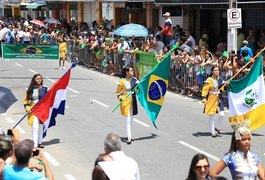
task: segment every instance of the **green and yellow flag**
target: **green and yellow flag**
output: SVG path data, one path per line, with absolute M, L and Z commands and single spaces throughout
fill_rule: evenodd
M 165 98 L 166 91 L 167 91 L 169 76 L 170 69 L 170 65 L 171 51 L 161 60 L 161 62 L 156 65 L 139 83 L 137 87 L 138 87 L 138 89 L 137 96 L 140 103 L 146 111 L 154 126 L 156 127 L 156 119 L 159 113 Z M 173 48 L 174 49 L 177 47 Z
M 254 130 L 261 127 L 265 126 L 265 96 L 264 91 L 265 93 L 264 80 L 263 76 L 262 61 L 263 59 L 261 55 L 255 62 L 250 70 L 242 79 L 238 80 L 231 80 L 228 89 L 228 95 L 230 115 L 229 119 L 231 124 L 239 124 L 245 121 L 249 121 L 250 125 L 250 130 Z

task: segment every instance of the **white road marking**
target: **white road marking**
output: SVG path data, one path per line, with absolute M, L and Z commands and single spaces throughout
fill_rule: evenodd
M 48 152 L 44 152 L 44 155 L 47 160 L 52 164 L 55 166 L 60 166 L 60 163 L 53 158 Z
M 91 99 L 91 100 L 100 105 L 104 107 L 109 108 L 109 106 L 101 102 L 94 99 Z
M 15 127 L 18 128 L 21 135 L 22 134 L 26 134 L 26 131 L 22 128 L 19 126 Z
M 66 89 L 68 89 L 73 92 L 77 94 L 81 93 L 80 92 L 69 87 Z
M 37 72 L 31 69 L 29 69 L 27 70 L 33 73 L 36 74 Z
M 6 113 L 0 113 L 0 116 L 6 116 Z
M 151 126 L 147 124 L 142 122 L 139 120 L 134 118 L 133 121 L 134 119 L 134 123 L 135 122 L 146 127 L 150 127 Z
M 45 79 L 47 79 L 52 82 L 57 82 L 55 80 L 48 78 L 50 77 L 45 76 Z
M 8 117 L 5 118 L 6 120 L 9 124 L 13 124 L 15 122 L 12 118 Z
M 217 161 L 221 160 L 217 157 L 213 155 L 202 150 L 187 143 L 183 141 L 179 141 L 177 142 L 193 150 L 203 154 L 210 158 L 211 158 L 216 161 Z
M 21 67 L 22 67 L 24 66 L 18 63 L 14 63 L 18 66 Z
M 70 174 L 66 174 L 64 175 L 67 180 L 76 180 L 76 178 L 75 178 Z

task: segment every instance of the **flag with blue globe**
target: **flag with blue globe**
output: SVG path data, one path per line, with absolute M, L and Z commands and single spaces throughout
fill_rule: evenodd
M 142 79 L 138 85 L 138 89 L 137 96 L 140 103 L 146 111 L 154 126 L 156 127 L 156 119 L 159 113 L 163 103 L 168 85 L 169 76 L 170 68 L 170 61 L 171 53 L 169 53 L 165 55 L 165 56 L 160 63 L 159 63 Z

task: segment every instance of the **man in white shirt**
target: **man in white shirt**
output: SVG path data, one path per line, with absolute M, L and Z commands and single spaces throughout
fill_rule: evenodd
M 185 31 L 185 35 L 187 38 L 186 42 L 187 41 L 190 41 L 192 45 L 192 47 L 191 45 L 192 49 L 195 49 L 196 45 L 195 39 L 192 37 L 190 31 L 186 30 L 188 31 Z
M 120 39 L 120 43 L 118 45 L 118 51 L 121 55 L 122 53 L 122 59 L 124 62 L 124 66 L 130 65 L 131 64 L 131 60 L 129 51 L 130 49 L 129 45 L 127 41 L 125 41 L 125 38 L 121 37 Z
M 121 37 L 120 39 L 120 43 L 118 45 L 118 50 L 122 52 L 125 50 L 129 50 L 129 45 L 127 41 L 125 41 L 125 38 Z
M 133 159 L 125 154 L 122 150 L 121 152 L 121 141 L 119 136 L 115 134 L 109 133 L 105 139 L 104 143 L 104 147 L 105 153 L 110 155 L 111 157 L 112 155 L 113 160 L 123 166 L 125 170 L 128 171 L 124 174 L 127 174 L 128 177 L 125 179 L 136 180 L 140 180 L 140 176 L 139 169 L 137 162 Z

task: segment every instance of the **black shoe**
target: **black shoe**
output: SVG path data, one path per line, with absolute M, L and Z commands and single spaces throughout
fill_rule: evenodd
M 132 142 L 132 140 L 127 140 L 126 144 L 127 143 L 129 146 Z
M 222 134 L 222 131 L 219 129 L 215 128 L 215 130 L 218 134 Z
M 125 140 L 128 141 L 128 138 L 126 136 Z M 131 141 L 134 141 L 134 139 L 131 139 Z
M 38 148 L 44 148 L 44 145 L 42 144 L 38 144 Z
M 211 133 L 211 137 L 212 137 L 216 138 L 216 134 L 215 133 Z

